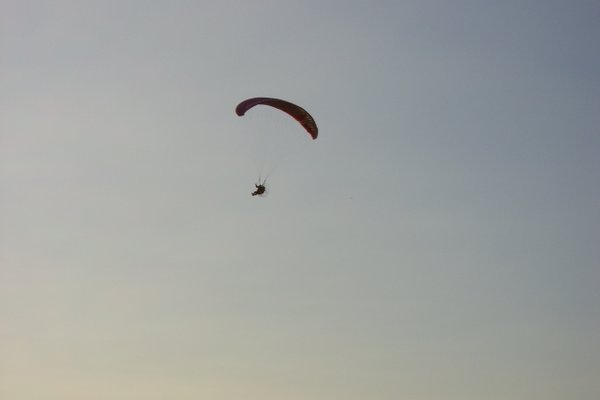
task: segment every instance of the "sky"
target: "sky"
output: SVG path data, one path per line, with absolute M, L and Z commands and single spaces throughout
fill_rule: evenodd
M 600 398 L 600 51 L 600 3 L 593 0 L 258 1 L 0 0 L 0 397 L 13 400 L 125 399 L 296 400 L 544 400 Z M 233 111 L 240 101 L 254 96 L 280 97 L 305 107 L 319 124 L 319 138 L 313 142 L 293 119 L 269 107 L 256 107 L 240 118 Z M 268 176 L 268 196 L 250 197 L 258 178 Z

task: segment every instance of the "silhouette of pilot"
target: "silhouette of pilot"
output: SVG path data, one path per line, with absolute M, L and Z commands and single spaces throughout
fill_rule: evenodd
M 264 184 L 255 184 L 256 189 L 253 193 L 252 191 L 252 196 L 261 195 L 265 194 L 266 188 Z

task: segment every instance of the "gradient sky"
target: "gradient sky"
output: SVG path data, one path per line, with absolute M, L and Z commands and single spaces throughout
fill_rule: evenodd
M 38 1 L 0 0 L 0 398 L 14 400 L 161 400 L 165 399 L 250 400 L 596 400 L 600 396 L 600 10 L 596 0 L 225 1 Z M 233 112 L 238 101 L 255 96 L 281 97 L 305 106 L 317 120 L 321 136 L 312 143 L 294 120 L 264 107 L 239 118 Z M 262 165 L 274 164 L 267 198 L 249 197 Z

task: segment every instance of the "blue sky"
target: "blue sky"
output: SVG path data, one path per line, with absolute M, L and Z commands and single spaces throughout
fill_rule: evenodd
M 600 133 L 600 7 L 596 1 L 243 1 L 3 1 L 0 11 L 0 395 L 12 399 L 309 399 L 594 399 L 599 397 L 600 353 L 600 249 Z M 315 117 L 321 134 L 313 143 L 292 119 L 266 108 L 255 108 L 241 119 L 233 112 L 238 101 L 255 96 L 279 97 L 301 104 Z M 269 195 L 263 199 L 249 196 L 261 170 L 269 175 Z

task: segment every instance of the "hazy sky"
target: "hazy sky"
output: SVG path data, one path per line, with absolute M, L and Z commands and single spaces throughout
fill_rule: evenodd
M 0 398 L 14 400 L 194 400 L 551 400 L 600 398 L 600 34 L 600 4 L 597 0 L 226 1 L 63 1 L 0 0 Z M 239 119 L 233 111 L 238 101 L 255 96 L 281 97 L 298 103 L 311 112 L 320 127 L 320 137 L 313 143 L 294 120 L 264 106 Z M 263 166 L 263 174 L 271 171 L 267 198 L 249 196 Z

